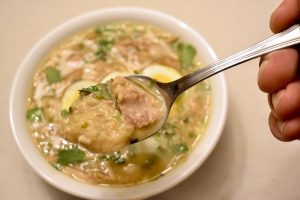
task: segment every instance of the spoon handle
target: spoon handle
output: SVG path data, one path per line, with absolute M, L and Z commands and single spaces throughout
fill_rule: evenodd
M 299 24 L 297 24 L 284 31 L 274 35 L 248 48 L 230 56 L 221 60 L 217 61 L 202 68 L 196 71 L 173 82 L 164 85 L 164 88 L 171 92 L 170 97 L 171 99 L 175 99 L 178 95 L 197 83 L 204 80 L 209 77 L 222 71 L 242 63 L 247 61 L 258 57 L 273 51 L 291 46 L 300 43 L 300 28 Z

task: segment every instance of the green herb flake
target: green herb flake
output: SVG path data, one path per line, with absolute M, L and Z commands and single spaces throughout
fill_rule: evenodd
M 51 90 L 50 88 L 50 92 L 49 90 L 51 96 L 55 96 L 56 95 L 56 91 L 53 87 Z
M 196 136 L 197 135 L 193 132 L 189 132 L 188 134 L 189 138 L 195 138 Z
M 89 87 L 80 89 L 79 91 L 82 95 L 82 93 L 86 95 L 91 93 L 99 91 L 101 89 L 101 85 L 103 84 L 97 84 L 99 85 L 94 85 Z
M 117 164 L 124 164 L 126 162 L 124 157 L 122 156 L 120 152 L 113 152 L 115 153 L 110 156 L 111 160 L 115 162 Z
M 119 157 L 113 161 L 117 164 L 124 164 L 126 162 L 124 158 L 123 157 Z
M 39 108 L 34 108 L 32 109 L 31 109 L 26 112 L 26 116 L 27 120 L 29 120 L 31 122 L 38 122 L 42 121 L 42 116 L 43 114 L 41 109 Z
M 182 143 L 178 144 L 175 144 L 174 147 L 175 152 L 182 153 L 186 153 L 189 149 L 187 145 L 188 144 Z
M 107 57 L 107 55 L 104 51 L 100 50 L 96 52 L 95 55 L 97 59 L 101 60 L 106 61 Z
M 53 123 L 54 122 L 54 118 L 53 117 L 49 117 L 48 122 Z
M 197 52 L 195 48 L 190 44 L 182 43 L 182 42 L 177 45 L 177 51 L 182 67 L 190 67 L 192 64 Z
M 95 33 L 100 34 L 98 35 L 102 35 L 103 31 L 103 29 L 100 25 L 100 27 L 96 27 L 95 29 Z
M 184 124 L 185 124 L 189 123 L 189 119 L 190 118 L 186 117 L 182 120 Z
M 50 163 L 55 169 L 60 171 L 62 169 L 62 165 L 61 165 L 58 163 L 56 163 L 56 164 Z
M 76 50 L 83 50 L 85 48 L 85 44 L 81 42 L 76 45 Z
M 113 43 L 113 41 L 111 40 L 103 40 L 105 39 L 98 41 L 98 50 L 95 55 L 96 55 L 97 59 L 99 59 L 105 61 L 107 60 L 107 55 L 110 51 L 112 47 Z
M 111 94 L 105 87 L 104 89 L 96 93 L 95 97 L 100 100 L 102 99 L 109 100 L 113 100 L 113 96 Z
M 107 32 L 112 32 L 116 31 L 117 27 L 114 25 L 107 25 L 105 26 L 100 26 L 95 28 L 95 32 L 100 35 L 102 35 Z
M 110 159 L 109 155 L 101 155 L 103 156 L 99 156 L 98 159 L 98 160 L 103 161 L 109 161 Z
M 119 110 L 115 110 L 118 112 L 112 117 L 115 117 L 113 118 L 119 122 L 123 121 L 122 120 L 122 115 L 120 111 Z
M 62 117 L 66 117 L 71 113 L 70 110 L 71 109 L 65 109 L 61 110 L 61 115 Z
M 134 72 L 133 70 L 134 74 L 141 74 L 141 71 L 139 70 L 134 70 Z
M 113 41 L 111 40 L 100 40 L 98 44 L 99 44 L 99 48 L 100 48 L 105 51 L 110 51 L 111 48 L 113 44 Z
M 90 125 L 86 122 L 84 122 L 81 126 L 81 128 L 85 129 Z
M 91 86 L 87 88 L 84 88 L 80 90 L 80 94 L 87 95 L 91 93 L 95 93 L 95 95 L 94 97 L 100 100 L 103 99 L 108 100 L 112 100 L 114 99 L 111 93 L 108 88 L 107 84 L 96 84 L 98 85 Z
M 79 147 L 75 147 L 71 149 L 67 149 L 59 150 L 58 153 L 58 158 L 57 163 L 63 166 L 67 165 L 71 163 L 79 163 L 83 161 L 85 157 L 85 152 L 79 149 L 77 148 Z
M 160 146 L 158 146 L 156 150 L 157 150 L 157 152 L 161 153 L 165 153 L 166 151 L 166 149 L 164 147 Z
M 112 95 L 107 86 L 107 84 L 100 84 L 99 89 L 99 90 L 96 95 L 95 97 L 98 99 L 112 100 L 114 99 Z
M 56 83 L 60 81 L 61 79 L 61 74 L 59 70 L 53 67 L 47 67 L 45 70 L 47 82 L 50 84 Z
M 176 132 L 176 127 L 173 123 L 169 122 L 167 122 L 164 126 L 162 130 L 162 133 L 167 136 L 173 136 Z

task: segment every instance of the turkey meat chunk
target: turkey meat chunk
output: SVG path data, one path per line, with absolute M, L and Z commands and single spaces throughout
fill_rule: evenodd
M 111 91 L 115 95 L 117 100 L 117 104 L 119 108 L 126 120 L 132 124 L 137 128 L 141 128 L 149 125 L 157 121 L 163 117 L 162 108 L 162 103 L 159 99 L 149 92 L 145 90 L 123 77 L 115 77 L 110 84 Z

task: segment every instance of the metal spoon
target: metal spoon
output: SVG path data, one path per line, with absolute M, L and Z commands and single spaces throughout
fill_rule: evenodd
M 198 83 L 222 71 L 247 61 L 258 57 L 266 54 L 270 52 L 291 46 L 300 43 L 300 26 L 297 24 L 280 33 L 274 35 L 252 46 L 221 60 L 217 61 L 206 66 L 190 74 L 183 77 L 172 82 L 166 83 L 162 83 L 154 80 L 148 77 L 140 75 L 135 75 L 127 77 L 133 81 L 137 81 L 142 84 L 154 85 L 157 90 L 163 98 L 165 102 L 166 108 L 166 112 L 163 118 L 153 127 L 148 131 L 143 134 L 139 134 L 136 141 L 140 141 L 147 138 L 155 133 L 160 130 L 166 121 L 170 110 L 177 96 L 186 90 Z

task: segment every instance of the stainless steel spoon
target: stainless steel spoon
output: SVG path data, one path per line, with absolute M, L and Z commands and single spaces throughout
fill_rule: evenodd
M 147 138 L 155 133 L 160 130 L 166 121 L 171 107 L 178 95 L 198 83 L 222 71 L 247 61 L 258 57 L 273 51 L 288 47 L 296 44 L 300 43 L 300 27 L 298 24 L 291 27 L 284 31 L 274 35 L 252 46 L 221 60 L 217 61 L 206 66 L 190 74 L 183 77 L 172 82 L 166 83 L 162 83 L 154 80 L 148 77 L 139 75 L 135 75 L 126 77 L 134 81 L 137 81 L 143 84 L 147 83 L 155 86 L 158 91 L 165 101 L 166 108 L 166 112 L 164 116 L 156 125 L 156 126 L 149 131 L 139 135 L 136 141 L 140 141 Z

